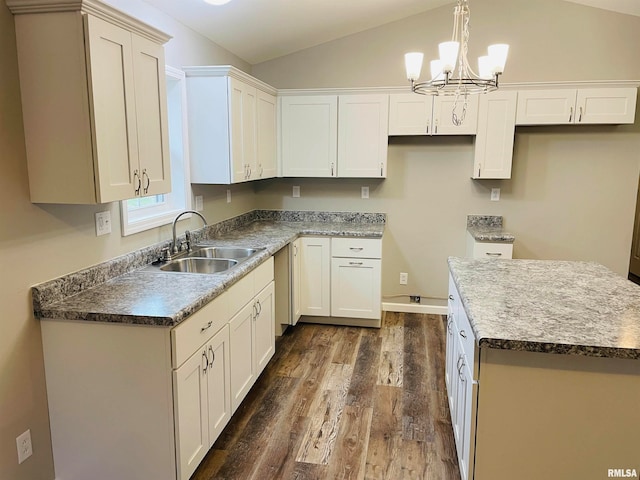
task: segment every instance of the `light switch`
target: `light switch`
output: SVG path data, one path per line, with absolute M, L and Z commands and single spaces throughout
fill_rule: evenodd
M 196 211 L 201 212 L 203 209 L 203 196 L 199 195 L 197 196 L 195 196 L 195 207 Z
M 364 199 L 368 199 L 369 197 L 369 187 L 367 186 L 362 186 L 361 189 L 361 198 Z
M 499 201 L 500 199 L 500 188 L 492 188 L 491 191 L 491 201 Z
M 96 230 L 96 236 L 106 235 L 111 233 L 111 215 L 109 210 L 104 212 L 99 212 L 95 214 Z
M 292 193 L 292 197 L 295 198 L 299 198 L 300 196 L 300 186 L 293 186 Z

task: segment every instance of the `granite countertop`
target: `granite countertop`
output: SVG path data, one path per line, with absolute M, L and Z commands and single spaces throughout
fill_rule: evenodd
M 157 326 L 174 326 L 197 311 L 279 250 L 301 235 L 316 235 L 382 238 L 385 217 L 364 218 L 350 214 L 336 217 L 310 214 L 315 212 L 289 212 L 285 215 L 272 215 L 263 211 L 257 211 L 220 228 L 218 224 L 193 233 L 194 243 L 221 246 L 228 245 L 265 248 L 259 253 L 226 272 L 215 274 L 198 274 L 166 272 L 147 266 L 159 256 L 160 249 L 167 243 L 159 244 L 33 287 L 34 315 L 38 318 L 137 324 Z
M 503 230 L 503 216 L 474 215 L 467 215 L 467 230 L 474 240 L 481 242 L 504 243 L 512 243 L 516 240 L 514 235 Z
M 573 354 L 590 356 L 640 359 L 640 287 L 597 263 L 585 262 L 535 260 L 478 260 L 450 257 L 448 261 L 451 274 L 457 287 L 464 307 L 480 347 L 551 353 Z

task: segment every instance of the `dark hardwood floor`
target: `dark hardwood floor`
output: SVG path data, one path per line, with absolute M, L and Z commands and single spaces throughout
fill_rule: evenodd
M 191 480 L 250 480 L 293 479 L 300 480 L 373 479 L 398 480 L 409 479 L 460 480 L 444 382 L 444 352 L 445 326 L 442 316 L 393 313 L 387 313 L 380 329 L 299 324 L 289 329 L 277 342 L 276 354 L 194 475 Z

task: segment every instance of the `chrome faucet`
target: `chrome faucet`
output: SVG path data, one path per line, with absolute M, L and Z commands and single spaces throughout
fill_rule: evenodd
M 179 249 L 177 245 L 176 234 L 176 224 L 180 217 L 186 214 L 190 213 L 194 214 L 198 216 L 203 220 L 204 226 L 207 226 L 207 222 L 204 216 L 198 212 L 193 210 L 188 210 L 182 212 L 176 216 L 173 222 L 172 229 L 173 236 L 172 239 L 172 245 L 171 252 L 174 254 L 178 253 Z M 190 242 L 190 231 L 187 242 Z M 190 249 L 190 244 L 189 246 Z

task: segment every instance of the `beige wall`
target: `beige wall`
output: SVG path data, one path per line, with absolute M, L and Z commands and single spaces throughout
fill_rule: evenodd
M 395 138 L 390 140 L 387 180 L 277 180 L 257 185 L 260 202 L 265 208 L 333 209 L 379 211 L 389 213 L 383 253 L 383 294 L 420 294 L 444 298 L 447 288 L 447 255 L 465 255 L 466 214 L 503 214 L 506 228 L 517 236 L 513 256 L 523 258 L 589 260 L 600 262 L 624 276 L 627 272 L 640 161 L 640 126 L 519 127 L 516 131 L 512 180 L 470 180 L 473 158 L 472 137 Z M 620 79 L 640 79 L 640 60 L 636 47 L 640 42 L 640 19 L 556 0 L 473 0 L 471 4 L 471 59 L 490 43 L 503 40 L 512 46 L 503 82 L 527 82 Z M 452 7 L 444 7 L 252 67 L 253 74 L 279 88 L 398 86 L 405 84 L 402 54 L 406 51 L 424 49 L 426 57 L 436 56 L 436 44 L 450 36 Z M 371 186 L 370 200 L 359 199 L 360 185 Z M 501 187 L 501 201 L 489 201 L 491 187 Z M 291 185 L 301 185 L 301 199 L 291 199 Z M 399 272 L 409 272 L 409 286 L 399 286 Z
M 45 480 L 54 478 L 46 398 L 40 329 L 31 312 L 30 286 L 171 237 L 170 225 L 127 237 L 120 237 L 119 203 L 96 206 L 36 205 L 30 203 L 29 198 L 13 18 L 4 1 L 0 0 L 0 154 L 2 166 L 0 180 L 0 480 Z M 166 47 L 167 63 L 177 66 L 185 64 L 217 64 L 232 63 L 240 68 L 248 69 L 246 63 L 183 26 L 153 11 L 138 1 L 127 0 L 122 6 L 144 9 L 146 18 L 175 36 Z M 226 205 L 226 187 L 195 186 L 194 193 L 205 196 L 205 215 L 210 222 L 220 221 L 254 208 L 253 186 L 232 187 L 233 202 Z M 34 455 L 18 466 L 15 438 L 27 429 L 31 430 Z M 94 212 L 111 210 L 114 231 L 109 236 L 95 237 Z M 179 228 L 186 228 L 191 221 L 187 220 Z M 194 218 L 193 227 L 200 227 Z

